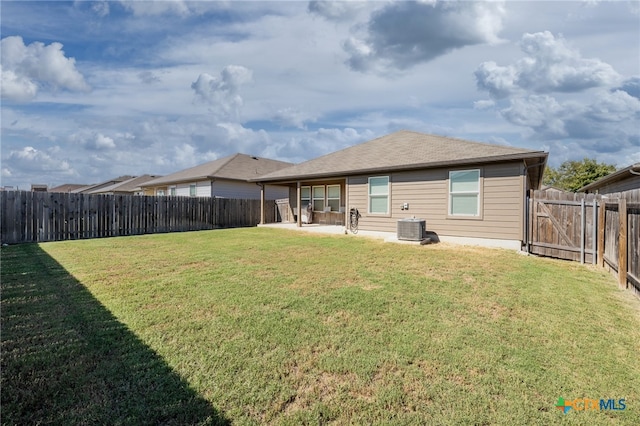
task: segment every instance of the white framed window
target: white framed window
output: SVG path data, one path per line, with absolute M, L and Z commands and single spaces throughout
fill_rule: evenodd
M 189 194 L 191 197 L 195 197 L 197 194 L 197 185 L 195 184 L 190 184 L 189 187 Z
M 176 192 L 177 190 L 175 186 L 169 188 L 169 192 L 171 196 L 176 196 L 177 192 Z
M 369 177 L 369 189 L 368 193 L 369 203 L 368 212 L 372 214 L 389 214 L 389 176 L 382 176 L 380 177 Z
M 341 198 L 340 195 L 340 185 L 327 185 L 327 201 L 326 205 L 332 209 L 330 210 L 335 212 L 339 211 Z
M 159 189 L 157 190 L 156 191 L 156 196 L 165 196 L 165 190 Z
M 325 206 L 325 186 L 312 186 L 313 204 L 313 211 L 317 211 L 322 212 Z
M 480 169 L 473 169 L 471 170 L 449 171 L 449 216 L 455 216 L 480 217 Z
M 301 205 L 302 209 L 306 209 L 307 207 L 311 202 L 311 187 L 309 186 L 304 186 L 302 187 L 301 188 Z

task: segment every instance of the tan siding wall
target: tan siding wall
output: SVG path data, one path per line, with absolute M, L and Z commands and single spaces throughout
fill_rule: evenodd
M 394 173 L 390 175 L 391 183 L 391 215 L 384 217 L 368 214 L 368 176 L 353 177 L 349 179 L 349 202 L 347 208 L 357 207 L 362 215 L 360 222 L 360 229 L 390 232 L 396 232 L 398 219 L 415 216 L 426 219 L 427 229 L 443 236 L 451 236 L 519 240 L 523 239 L 524 191 L 523 165 L 519 161 L 511 163 L 489 165 L 481 167 L 481 174 L 483 178 L 482 193 L 482 219 L 465 219 L 448 217 L 448 179 L 449 169 L 441 169 Z M 409 203 L 409 210 L 401 210 L 403 203 Z

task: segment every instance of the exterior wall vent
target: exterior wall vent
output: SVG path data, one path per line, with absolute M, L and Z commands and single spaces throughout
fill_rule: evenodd
M 426 221 L 423 219 L 406 218 L 398 221 L 397 226 L 397 238 L 400 240 L 418 241 L 422 241 L 425 237 L 426 233 Z

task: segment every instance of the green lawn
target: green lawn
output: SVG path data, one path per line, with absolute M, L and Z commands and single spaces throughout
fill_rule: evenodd
M 568 262 L 524 256 L 509 251 L 455 247 L 442 244 L 426 246 L 397 245 L 355 236 L 322 236 L 263 228 L 248 228 L 2 247 L 2 422 L 8 424 L 58 423 L 113 424 L 505 424 L 638 424 L 640 417 L 640 301 L 628 292 L 618 290 L 614 278 L 599 269 Z M 564 414 L 553 406 L 559 398 L 625 399 L 626 411 L 573 411 Z

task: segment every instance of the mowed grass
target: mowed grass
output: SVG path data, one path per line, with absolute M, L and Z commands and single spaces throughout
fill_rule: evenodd
M 525 256 L 509 251 L 439 245 L 423 246 L 398 245 L 354 236 L 322 236 L 262 228 L 251 228 L 14 246 L 2 249 L 2 421 L 7 423 L 74 422 L 128 424 L 406 424 L 638 424 L 640 417 L 640 302 L 628 292 L 618 290 L 614 278 L 598 269 L 573 263 Z M 553 406 L 559 398 L 626 399 L 625 411 L 561 412 Z

